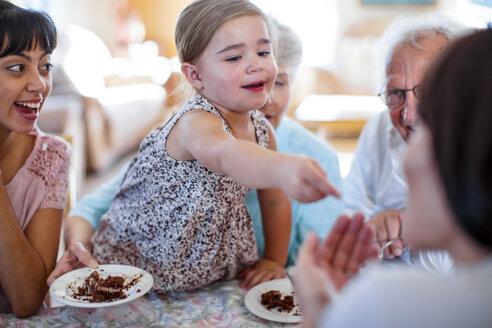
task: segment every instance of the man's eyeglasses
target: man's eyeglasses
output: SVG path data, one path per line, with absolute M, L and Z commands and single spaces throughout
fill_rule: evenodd
M 411 89 L 395 89 L 387 90 L 378 94 L 378 95 L 386 105 L 389 109 L 396 109 L 404 103 L 406 99 L 406 92 L 412 91 L 416 98 L 420 100 L 421 92 L 421 85 L 418 85 Z

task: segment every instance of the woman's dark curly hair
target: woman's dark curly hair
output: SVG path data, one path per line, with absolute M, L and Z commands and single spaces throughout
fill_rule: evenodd
M 433 151 L 449 203 L 461 227 L 476 241 L 489 249 L 492 249 L 492 87 L 492 29 L 477 32 L 453 43 L 430 70 L 425 79 L 419 110 L 420 116 L 431 132 Z
M 28 51 L 40 46 L 50 54 L 56 48 L 57 40 L 57 34 L 55 24 L 47 14 L 33 10 L 28 9 L 24 9 L 4 0 L 0 0 L 0 57 L 11 55 L 17 55 L 27 50 Z

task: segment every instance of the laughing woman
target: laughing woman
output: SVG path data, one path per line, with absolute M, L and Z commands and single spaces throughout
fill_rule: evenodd
M 49 94 L 52 86 L 50 56 L 56 45 L 56 30 L 53 21 L 46 15 L 35 11 L 23 9 L 2 0 L 0 4 L 0 260 L 0 313 L 13 313 L 21 318 L 35 313 L 41 306 L 47 290 L 46 279 L 55 266 L 62 215 L 67 195 L 70 154 L 69 145 L 61 139 L 44 134 L 36 128 L 36 122 L 45 100 Z

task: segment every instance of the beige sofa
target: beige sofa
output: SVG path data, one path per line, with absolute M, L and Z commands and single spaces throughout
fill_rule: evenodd
M 93 33 L 80 27 L 72 25 L 60 30 L 59 44 L 53 56 L 55 67 L 53 74 L 53 91 L 44 109 L 45 113 L 39 123 L 42 129 L 52 132 L 72 135 L 76 149 L 82 160 L 77 169 L 97 173 L 104 171 L 124 155 L 136 150 L 144 137 L 164 119 L 165 111 L 166 90 L 163 86 L 171 74 L 171 66 L 167 58 L 156 56 L 149 56 L 145 58 L 113 58 L 106 45 Z M 68 123 L 64 121 L 76 119 L 80 121 Z M 63 109 L 71 113 L 62 115 Z M 71 99 L 64 106 L 64 100 Z M 82 128 L 74 129 L 78 125 Z

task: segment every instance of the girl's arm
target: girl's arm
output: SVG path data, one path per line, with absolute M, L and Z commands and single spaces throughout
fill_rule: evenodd
M 278 153 L 271 150 L 267 150 L 252 142 L 235 138 L 224 130 L 222 120 L 215 115 L 202 111 L 190 111 L 182 116 L 169 135 L 166 146 L 168 152 L 174 159 L 187 160 L 196 159 L 207 168 L 217 173 L 229 176 L 239 183 L 253 189 L 261 189 L 280 188 L 288 195 L 301 202 L 309 202 L 318 200 L 330 194 L 339 196 L 338 192 L 326 179 L 326 174 L 315 160 L 302 156 L 296 156 Z
M 291 228 L 291 208 L 289 199 L 280 189 L 265 189 L 261 190 L 257 190 L 262 215 L 263 231 L 265 239 L 265 244 L 264 257 L 252 266 L 241 273 L 237 278 L 245 278 L 240 287 L 248 289 L 264 281 L 281 278 L 285 276 L 285 272 L 284 268 L 287 261 L 287 258 Z
M 240 273 L 239 278 L 245 277 L 241 287 L 248 289 L 260 283 L 268 280 L 281 278 L 285 276 L 285 272 L 284 268 L 287 261 L 287 257 L 291 230 L 291 206 L 289 198 L 279 189 L 258 189 L 257 192 L 261 213 L 265 245 L 264 255 L 262 259 L 249 268 Z M 268 124 L 269 141 L 269 149 L 276 152 L 276 138 L 272 127 Z
M 54 267 L 56 261 L 63 210 L 41 209 L 35 212 L 24 232 L 19 225 L 2 181 L 0 173 L 0 284 L 9 300 L 15 315 L 19 317 L 24 317 L 34 314 L 41 306 L 47 291 L 46 279 Z
M 260 204 L 262 217 L 263 230 L 265 241 L 264 259 L 273 261 L 284 267 L 287 261 L 287 256 L 291 230 L 291 207 L 289 198 L 279 189 L 266 189 L 262 190 L 258 190 L 258 199 Z

